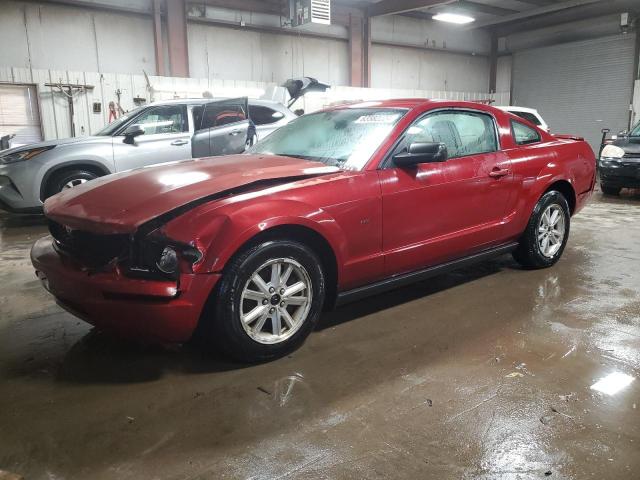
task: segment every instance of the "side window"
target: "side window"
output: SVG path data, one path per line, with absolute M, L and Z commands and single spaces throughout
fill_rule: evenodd
M 249 115 L 251 119 L 255 125 L 265 125 L 275 123 L 284 117 L 283 113 L 267 107 L 256 105 L 249 105 Z
M 149 109 L 134 120 L 134 124 L 144 127 L 145 135 L 179 133 L 188 131 L 188 125 L 186 115 L 186 108 L 182 105 L 167 105 Z
M 511 120 L 511 124 L 512 132 L 516 145 L 523 145 L 540 142 L 541 138 L 539 134 L 536 130 L 525 125 L 519 122 Z
M 512 113 L 528 121 L 537 126 L 540 126 L 541 124 L 537 116 L 529 112 L 519 111 L 513 111 Z
M 242 105 L 236 104 L 214 104 L 216 103 L 206 105 L 203 114 L 200 129 L 206 129 L 224 126 L 230 124 L 242 121 L 246 119 L 246 114 Z
M 407 148 L 410 143 L 429 143 L 433 142 L 444 143 L 447 147 L 448 157 L 453 158 L 496 151 L 498 147 L 494 119 L 489 115 L 477 112 L 463 111 L 444 111 L 431 114 L 421 119 L 408 129 L 402 147 Z

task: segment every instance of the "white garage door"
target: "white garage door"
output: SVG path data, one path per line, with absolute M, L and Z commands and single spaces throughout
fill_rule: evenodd
M 616 36 L 533 49 L 515 53 L 513 57 L 513 105 L 537 108 L 555 133 L 564 133 L 584 136 L 595 150 L 599 149 L 602 128 L 610 128 L 614 133 L 628 128 L 629 114 L 629 105 L 631 101 L 633 80 L 634 35 L 618 35 Z
M 15 138 L 11 142 L 11 146 L 38 142 L 42 140 L 40 118 L 38 108 L 36 89 L 35 86 L 13 85 L 6 85 L 0 84 L 0 136 L 15 134 Z

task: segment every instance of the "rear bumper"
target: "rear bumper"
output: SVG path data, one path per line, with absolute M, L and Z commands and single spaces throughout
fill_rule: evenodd
M 59 304 L 74 315 L 99 328 L 125 337 L 160 343 L 180 343 L 189 340 L 195 330 L 205 303 L 220 277 L 218 274 L 183 274 L 178 281 L 164 281 L 133 279 L 125 276 L 116 269 L 108 272 L 89 274 L 72 260 L 58 253 L 53 246 L 52 237 L 45 237 L 34 244 L 31 251 L 31 259 L 37 275 Z

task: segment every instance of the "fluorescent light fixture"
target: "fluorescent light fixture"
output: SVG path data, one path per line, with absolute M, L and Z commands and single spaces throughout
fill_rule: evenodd
M 631 384 L 634 379 L 634 377 L 628 375 L 620 372 L 614 372 L 602 378 L 590 387 L 592 389 L 608 395 L 614 395 Z
M 451 23 L 458 24 L 467 24 L 475 21 L 475 18 L 465 15 L 450 13 L 440 13 L 433 16 L 432 19 L 434 20 Z

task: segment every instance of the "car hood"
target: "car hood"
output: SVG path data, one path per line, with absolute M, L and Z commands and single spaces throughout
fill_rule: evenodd
M 640 154 L 640 137 L 622 137 L 624 138 L 619 138 L 613 141 L 612 144 L 618 146 L 623 149 L 625 153 L 632 154 Z
M 43 147 L 53 147 L 69 145 L 81 143 L 83 144 L 101 142 L 111 142 L 113 138 L 105 136 L 86 136 L 80 137 L 59 139 L 18 146 L 10 149 L 4 150 L 0 153 L 3 155 L 26 150 Z
M 273 181 L 287 181 L 339 172 L 339 168 L 327 166 L 321 163 L 280 156 L 248 155 L 234 155 L 223 157 L 214 157 L 161 164 L 106 176 L 62 192 L 46 200 L 44 210 L 47 217 L 70 228 L 106 234 L 134 232 L 140 226 L 164 214 L 218 198 L 265 184 L 273 185 Z

